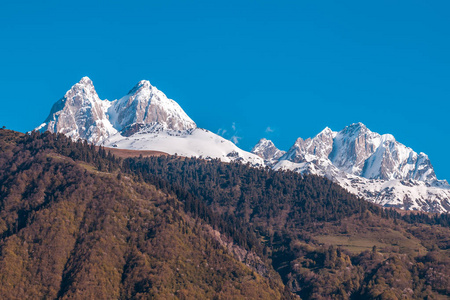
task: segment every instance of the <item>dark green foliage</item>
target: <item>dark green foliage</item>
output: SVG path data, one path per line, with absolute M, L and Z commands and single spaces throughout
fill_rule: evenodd
M 136 174 L 140 174 L 150 181 L 157 181 L 160 177 L 171 183 L 171 187 L 178 187 L 185 190 L 199 198 L 220 212 L 236 215 L 250 222 L 264 220 L 266 227 L 280 229 L 286 226 L 287 221 L 295 222 L 295 225 L 303 225 L 319 221 L 333 221 L 369 210 L 381 215 L 382 209 L 356 197 L 325 178 L 311 175 L 305 176 L 289 171 L 275 171 L 268 169 L 258 169 L 237 163 L 225 164 L 216 160 L 208 161 L 192 158 L 179 159 L 175 157 L 160 156 L 141 159 L 126 159 L 123 164 L 123 169 Z

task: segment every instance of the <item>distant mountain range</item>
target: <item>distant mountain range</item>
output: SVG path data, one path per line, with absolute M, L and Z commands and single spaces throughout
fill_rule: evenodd
M 384 206 L 390 206 L 410 210 L 420 210 L 432 212 L 450 212 L 450 186 L 446 181 L 438 180 L 427 154 L 416 152 L 395 140 L 391 134 L 381 135 L 371 131 L 363 123 L 355 123 L 338 132 L 326 128 L 313 138 L 305 139 L 299 138 L 287 152 L 279 150 L 271 141 L 262 138 L 250 153 L 241 149 L 231 142 L 205 129 L 198 128 L 195 123 L 176 102 L 168 98 L 148 81 L 142 80 L 123 97 L 113 101 L 100 99 L 89 77 L 84 77 L 54 104 L 48 117 L 36 130 L 62 133 L 74 139 L 83 139 L 98 145 L 135 150 L 154 150 L 182 156 L 193 156 L 208 159 L 219 159 L 225 162 L 237 161 L 257 166 L 268 166 L 276 170 L 289 170 L 328 177 L 349 191 L 368 200 Z
M 417 153 L 399 142 L 390 134 L 381 135 L 371 131 L 363 123 L 355 123 L 338 132 L 326 128 L 314 137 L 304 140 L 299 138 L 289 150 L 285 153 L 277 149 L 271 141 L 263 139 L 253 148 L 252 152 L 262 157 L 266 164 L 277 170 L 291 170 L 301 173 L 314 174 L 326 177 L 336 182 L 349 191 L 368 200 L 384 206 L 390 206 L 410 210 L 420 210 L 434 212 L 450 212 L 450 187 L 446 181 L 437 179 L 433 168 L 427 155 L 423 153 Z

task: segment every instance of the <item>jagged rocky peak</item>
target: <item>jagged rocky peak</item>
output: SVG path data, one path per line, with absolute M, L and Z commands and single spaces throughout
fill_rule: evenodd
M 304 145 L 306 151 L 309 154 L 318 156 L 320 158 L 327 158 L 332 150 L 333 140 L 337 133 L 332 131 L 330 128 L 327 127 L 314 137 L 315 138 L 305 140 Z
M 157 123 L 165 129 L 174 130 L 186 130 L 196 128 L 196 124 L 175 101 L 167 98 L 165 94 L 152 85 L 146 80 L 142 80 L 131 89 L 128 94 L 120 99 L 113 102 L 108 112 L 111 117 L 111 121 L 115 128 L 124 132 L 131 127 L 137 128 L 149 125 L 153 126 Z
M 326 127 L 314 137 L 318 138 L 317 137 L 323 138 L 321 137 L 327 137 L 332 136 L 333 138 L 336 134 L 336 132 L 335 132 L 328 127 Z
M 384 140 L 376 150 L 366 161 L 360 176 L 370 179 L 380 179 L 384 180 L 401 179 L 410 179 L 422 181 L 432 184 L 437 180 L 433 167 L 427 155 L 423 153 L 418 154 L 411 149 L 398 142 L 393 139 Z
M 357 123 L 350 124 L 340 131 L 340 133 L 345 134 L 348 136 L 360 135 L 361 134 L 368 133 L 372 132 L 367 128 L 367 126 L 361 122 L 357 122 Z
M 301 138 L 297 138 L 297 139 L 294 144 L 281 158 L 281 160 L 288 160 L 297 163 L 306 161 L 305 153 L 306 155 L 306 153 L 304 145 L 305 141 Z
M 63 99 L 70 105 L 79 106 L 86 105 L 88 102 L 93 103 L 97 102 L 101 102 L 101 101 L 90 78 L 85 76 L 77 83 L 70 88 L 65 94 Z
M 335 166 L 348 173 L 370 179 L 392 180 L 393 179 L 411 179 L 425 181 L 431 183 L 437 180 L 434 170 L 428 158 L 425 154 L 418 154 L 408 147 L 400 143 L 390 134 L 385 134 L 381 135 L 371 131 L 362 123 L 358 123 L 348 126 L 338 133 L 334 141 L 333 150 L 330 155 L 330 159 Z
M 433 168 L 427 156 L 423 153 L 418 154 L 411 149 L 400 143 L 390 134 L 381 135 L 370 130 L 362 123 L 354 123 L 337 132 L 333 132 L 330 128 L 326 128 L 313 138 L 309 138 L 305 140 L 298 138 L 291 148 L 282 159 L 288 160 L 295 163 L 312 162 L 327 160 L 339 170 L 349 174 L 363 177 L 369 179 L 391 180 L 396 179 L 410 179 L 424 181 L 431 184 L 437 181 Z
M 274 169 L 287 169 L 302 173 L 322 175 L 336 182 L 353 193 L 379 204 L 407 209 L 417 209 L 427 211 L 439 212 L 450 211 L 450 187 L 446 180 L 437 180 L 433 167 L 427 155 L 423 153 L 417 153 L 399 142 L 390 134 L 381 135 L 371 131 L 362 123 L 354 123 L 337 132 L 327 128 L 313 138 L 306 139 L 298 138 L 294 144 L 284 156 L 273 165 Z
M 87 76 L 83 76 L 85 77 L 82 77 L 78 83 L 73 86 L 89 86 L 93 87 L 93 83 L 91 79 Z
M 80 81 L 71 87 L 60 100 L 55 103 L 47 119 L 37 129 L 43 131 L 59 132 L 75 139 L 84 139 L 92 143 L 99 144 L 120 131 L 123 135 L 130 136 L 138 131 L 147 130 L 168 130 L 181 131 L 196 128 L 195 122 L 191 119 L 187 115 L 179 105 L 153 86 L 147 80 L 143 80 L 133 87 L 126 96 L 112 102 L 100 99 L 91 80 L 87 77 L 83 77 Z
M 128 95 L 132 94 L 136 94 L 138 91 L 143 90 L 147 90 L 153 88 L 153 87 L 148 80 L 141 80 L 127 93 Z
M 323 130 L 313 138 L 309 138 L 305 140 L 298 138 L 294 144 L 282 159 L 286 159 L 297 163 L 314 160 L 321 159 L 327 159 L 332 149 L 333 144 L 333 140 L 337 133 L 333 131 L 327 127 Z
M 264 138 L 262 138 L 253 148 L 251 152 L 255 154 L 264 159 L 265 162 L 270 164 L 270 162 L 278 160 L 281 157 L 285 154 L 285 151 L 279 150 L 274 144 L 271 140 L 268 140 Z
M 106 108 L 109 106 L 109 101 L 100 99 L 91 80 L 87 77 L 83 77 L 81 80 L 70 88 L 61 99 L 54 104 L 49 115 L 43 124 L 37 128 L 37 130 L 63 133 L 74 139 L 85 139 L 93 143 L 99 143 L 106 137 L 118 132 L 111 126 L 105 113 Z

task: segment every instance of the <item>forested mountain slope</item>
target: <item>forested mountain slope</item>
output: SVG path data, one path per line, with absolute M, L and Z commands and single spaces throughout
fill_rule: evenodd
M 242 298 L 259 298 L 272 299 L 289 298 L 289 294 L 284 295 L 283 285 L 275 272 L 268 270 L 261 276 L 254 270 L 239 261 L 232 253 L 227 251 L 223 241 L 215 237 L 211 227 L 194 214 L 186 214 L 180 201 L 172 194 L 168 194 L 143 181 L 135 181 L 133 177 L 118 175 L 118 160 L 84 144 L 75 144 L 61 136 L 22 136 L 13 132 L 1 130 L 0 155 L 0 294 L 2 299 L 35 299 L 39 298 L 86 299 L 174 298 L 185 299 L 215 298 L 219 299 Z M 79 156 L 82 161 L 69 158 Z
M 358 198 L 323 177 L 302 175 L 291 171 L 277 171 L 240 164 L 170 156 L 119 159 L 104 150 L 81 142 L 75 143 L 65 136 L 48 133 L 23 135 L 7 130 L 0 130 L 0 294 L 7 298 L 176 298 L 183 299 L 210 298 L 224 299 L 235 298 L 260 299 L 292 298 L 295 293 L 304 299 L 400 299 L 447 298 L 450 293 L 450 241 L 449 218 L 447 214 L 401 214 L 391 209 L 385 209 Z
M 124 160 L 123 169 L 143 177 L 148 181 L 165 179 L 178 189 L 188 191 L 223 215 L 230 216 L 254 228 L 264 241 L 264 251 L 272 260 L 273 265 L 291 291 L 306 299 L 335 298 L 350 299 L 421 299 L 427 297 L 446 297 L 450 295 L 450 216 L 445 214 L 410 213 L 401 215 L 397 210 L 383 208 L 358 198 L 324 177 L 310 175 L 302 176 L 296 172 L 254 168 L 237 163 L 225 164 L 218 161 L 206 161 L 190 158 L 181 159 L 174 157 L 159 157 Z

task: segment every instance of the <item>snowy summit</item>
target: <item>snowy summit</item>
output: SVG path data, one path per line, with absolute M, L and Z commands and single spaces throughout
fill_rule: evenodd
M 304 140 L 299 137 L 292 147 L 282 156 L 277 159 L 265 156 L 267 152 L 272 154 L 270 145 L 266 146 L 268 150 L 264 152 L 261 148 L 265 143 L 258 143 L 252 151 L 269 162 L 275 170 L 291 170 L 306 174 L 313 174 L 327 177 L 353 193 L 366 199 L 385 206 L 393 206 L 404 209 L 438 212 L 450 211 L 450 187 L 446 181 L 438 180 L 428 156 L 423 153 L 417 153 L 410 148 L 400 143 L 390 134 L 381 135 L 371 131 L 363 123 L 354 123 L 336 133 L 327 127 L 314 137 Z
M 139 81 L 125 96 L 113 101 L 101 100 L 97 94 L 91 79 L 84 77 L 73 86 L 60 100 L 55 103 L 48 117 L 36 130 L 62 133 L 74 139 L 83 139 L 94 144 L 133 150 L 155 150 L 177 155 L 220 159 L 225 162 L 236 161 L 249 162 L 254 165 L 264 165 L 263 160 L 256 155 L 242 150 L 230 141 L 204 129 L 197 128 L 196 124 L 175 101 L 170 99 L 146 80 Z

